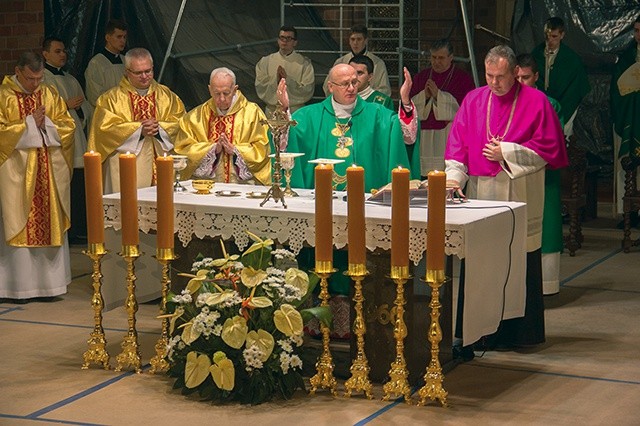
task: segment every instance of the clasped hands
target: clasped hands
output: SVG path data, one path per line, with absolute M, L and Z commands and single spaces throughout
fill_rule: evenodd
M 216 142 L 215 150 L 216 154 L 220 154 L 224 149 L 225 154 L 232 155 L 234 152 L 234 147 L 232 143 L 230 141 L 225 133 L 222 133 Z
M 425 85 L 424 90 L 426 99 L 432 98 L 436 99 L 439 91 L 439 89 L 433 79 L 428 79 Z
M 77 109 L 81 106 L 84 101 L 84 97 L 81 95 L 74 97 L 66 100 L 66 104 L 68 109 Z
M 141 122 L 142 128 L 142 135 L 146 137 L 147 136 L 152 136 L 152 137 L 158 134 L 159 130 L 159 125 L 156 119 L 152 118 L 147 118 Z
M 501 146 L 501 142 L 495 139 L 491 139 L 493 140 L 486 144 L 485 145 L 482 151 L 482 155 L 487 159 L 491 161 L 495 161 L 497 162 L 504 161 L 504 158 L 502 152 Z
M 36 126 L 41 129 L 44 129 L 45 117 L 45 105 L 41 105 L 35 109 L 32 114 L 31 114 L 34 119 Z

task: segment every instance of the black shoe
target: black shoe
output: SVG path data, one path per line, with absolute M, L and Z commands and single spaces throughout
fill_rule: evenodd
M 453 346 L 453 352 L 452 350 L 454 360 L 459 360 L 462 362 L 468 362 L 474 359 L 475 356 L 472 345 L 465 346 L 461 346 L 455 345 L 457 346 Z
M 26 304 L 30 302 L 30 299 L 22 299 L 4 298 L 0 298 L 0 304 L 4 303 L 13 304 L 20 304 L 18 305 Z

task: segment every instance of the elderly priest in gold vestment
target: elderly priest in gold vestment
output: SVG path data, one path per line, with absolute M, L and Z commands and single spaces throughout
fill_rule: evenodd
M 32 52 L 25 52 L 19 58 L 14 75 L 5 77 L 0 88 L 0 293 L 0 298 L 16 299 L 20 301 L 43 297 L 48 298 L 66 293 L 66 288 L 71 279 L 66 231 L 70 223 L 70 183 L 72 170 L 74 119 L 68 114 L 66 104 L 55 89 L 42 83 L 44 74 L 44 62 L 41 56 Z
M 156 82 L 153 78 L 153 60 L 148 50 L 141 48 L 133 48 L 125 56 L 125 73 L 118 86 L 109 90 L 99 97 L 96 106 L 89 136 L 88 149 L 101 153 L 104 165 L 105 174 L 104 193 L 119 192 L 119 154 L 129 152 L 137 155 L 137 187 L 141 188 L 155 185 L 155 157 L 172 151 L 178 128 L 178 121 L 185 111 L 184 106 L 180 98 L 167 87 Z
M 271 171 L 267 127 L 264 123 L 265 115 L 256 103 L 248 101 L 238 89 L 235 74 L 230 69 L 222 67 L 213 70 L 210 77 L 209 90 L 212 98 L 189 112 L 180 121 L 180 130 L 176 143 L 176 153 L 189 156 L 189 164 L 183 175 L 208 178 L 227 183 L 251 183 L 267 185 L 271 183 Z

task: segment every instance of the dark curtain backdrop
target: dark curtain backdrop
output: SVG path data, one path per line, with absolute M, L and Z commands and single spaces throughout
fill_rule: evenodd
M 157 79 L 181 4 L 181 0 L 45 0 L 45 35 L 58 37 L 65 41 L 69 54 L 67 69 L 83 83 L 85 69 L 91 57 L 104 47 L 104 28 L 110 17 L 125 20 L 129 27 L 127 48 L 146 47 L 154 56 L 154 66 Z M 171 53 L 180 54 L 272 39 L 276 39 L 280 25 L 280 4 L 279 0 L 235 1 L 188 0 L 182 18 Z M 188 109 L 210 98 L 207 87 L 209 74 L 214 67 L 227 66 L 236 72 L 239 87 L 250 100 L 258 102 L 254 87 L 255 65 L 260 58 L 277 50 L 276 41 L 215 54 L 205 53 L 169 60 L 161 80 L 181 97 Z M 337 46 L 328 34 L 322 31 L 304 31 L 299 34 L 298 49 L 336 50 Z M 297 7 L 287 12 L 287 24 L 298 26 L 323 26 L 313 7 Z M 312 58 L 317 73 L 325 73 L 338 55 L 327 55 Z

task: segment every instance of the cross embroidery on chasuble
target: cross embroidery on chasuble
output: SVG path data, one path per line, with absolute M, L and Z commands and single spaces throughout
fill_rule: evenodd
M 48 151 L 44 145 L 43 140 L 43 146 L 36 149 L 37 155 L 36 172 L 34 176 L 35 182 L 33 195 L 25 229 L 26 239 L 27 246 L 46 246 L 51 245 L 51 235 L 50 196 L 49 162 Z M 18 102 L 18 106 L 21 120 L 24 119 L 42 105 L 42 92 L 39 90 L 31 94 L 15 91 Z
M 233 132 L 234 128 L 235 114 L 230 115 L 218 116 L 212 112 L 209 118 L 208 125 L 208 132 L 207 137 L 210 142 L 215 143 L 223 133 L 226 135 L 229 141 L 233 144 Z M 232 160 L 232 156 L 228 155 L 224 150 L 221 153 L 224 176 L 224 183 L 230 183 L 230 177 Z
M 156 105 L 155 92 L 147 94 L 145 97 L 135 92 L 129 92 L 133 119 L 133 121 L 142 121 L 151 118 L 156 119 Z M 152 178 L 151 185 L 155 187 L 157 180 L 157 171 L 155 161 L 152 161 Z M 153 152 L 153 158 L 158 157 L 155 148 L 155 144 L 152 144 Z

